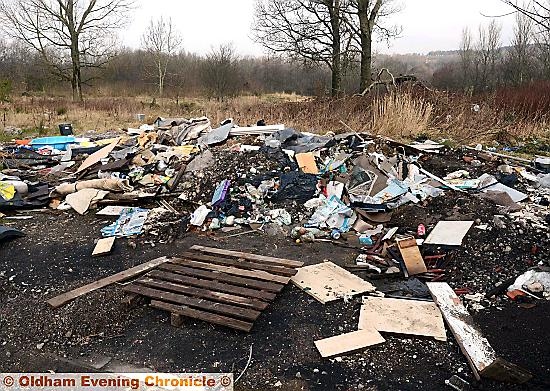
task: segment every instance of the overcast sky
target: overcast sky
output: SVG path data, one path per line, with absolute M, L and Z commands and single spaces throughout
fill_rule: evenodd
M 121 37 L 124 44 L 135 48 L 140 46 L 140 38 L 151 17 L 156 18 L 163 16 L 172 18 L 183 36 L 185 50 L 198 53 L 206 53 L 214 46 L 231 41 L 242 55 L 263 55 L 263 49 L 251 39 L 250 27 L 253 19 L 254 0 L 137 0 L 132 21 Z M 510 11 L 500 0 L 400 0 L 404 5 L 403 11 L 392 19 L 391 23 L 401 25 L 403 29 L 402 37 L 391 42 L 389 48 L 386 43 L 377 43 L 376 51 L 384 53 L 424 53 L 435 50 L 453 50 L 458 48 L 462 29 L 467 26 L 476 31 L 479 24 L 490 21 L 481 14 L 496 15 Z M 513 16 L 498 18 L 503 28 L 503 45 L 509 44 L 514 22 Z

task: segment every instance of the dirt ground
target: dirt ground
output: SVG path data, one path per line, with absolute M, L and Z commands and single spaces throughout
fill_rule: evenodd
M 314 345 L 315 340 L 353 331 L 357 325 L 361 298 L 322 305 L 294 286 L 289 285 L 257 320 L 251 333 L 247 334 L 189 319 L 181 328 L 171 327 L 167 313 L 143 306 L 132 308 L 124 303 L 125 295 L 118 286 L 112 286 L 82 297 L 57 310 L 51 309 L 44 301 L 60 293 L 160 256 L 176 256 L 195 243 L 300 260 L 310 265 L 328 259 L 340 265 L 352 264 L 359 251 L 335 246 L 329 243 L 298 245 L 288 239 L 254 234 L 224 239 L 224 234 L 209 235 L 189 233 L 168 244 L 161 238 L 118 239 L 113 254 L 93 259 L 91 253 L 101 228 L 111 222 L 111 218 L 46 210 L 42 212 L 28 212 L 32 219 L 3 222 L 26 232 L 27 237 L 0 244 L 0 372 L 34 371 L 93 371 L 234 372 L 236 378 L 244 369 L 252 346 L 252 361 L 237 385 L 238 390 L 444 390 L 446 379 L 457 374 L 471 383 L 474 390 L 550 390 L 550 345 L 548 341 L 550 303 L 539 301 L 532 309 L 524 309 L 502 297 L 483 304 L 485 308 L 472 314 L 499 356 L 533 372 L 534 380 L 522 387 L 484 381 L 476 383 L 466 361 L 450 332 L 447 342 L 409 336 L 385 335 L 387 343 L 357 353 L 333 359 L 322 359 Z M 472 230 L 447 267 L 448 280 L 453 288 L 469 287 L 473 292 L 484 292 L 495 283 L 524 272 L 532 264 L 549 257 L 548 233 L 525 228 L 521 234 L 511 224 L 511 229 Z M 430 225 L 443 217 L 451 217 L 458 220 L 477 219 L 490 225 L 496 208 L 468 195 L 449 193 L 424 205 L 404 207 L 395 213 L 391 225 L 398 225 L 404 230 L 415 230 L 419 222 Z M 541 249 L 535 256 L 529 251 L 535 243 Z M 383 290 L 388 288 L 376 280 L 371 281 Z

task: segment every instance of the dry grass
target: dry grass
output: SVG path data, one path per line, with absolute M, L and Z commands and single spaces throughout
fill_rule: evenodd
M 502 143 L 512 144 L 522 138 L 546 138 L 549 133 L 549 125 L 543 105 L 526 104 L 521 98 L 527 91 L 518 89 L 518 97 L 514 97 L 512 90 L 482 97 L 472 97 L 464 95 L 420 90 L 410 90 L 374 97 L 348 97 L 340 99 L 312 99 L 296 95 L 278 94 L 262 96 L 245 96 L 222 102 L 203 99 L 186 99 L 177 101 L 172 99 L 153 100 L 150 96 L 121 98 L 97 97 L 88 98 L 83 104 L 72 103 L 67 97 L 19 97 L 7 104 L 0 105 L 3 125 L 19 127 L 25 130 L 25 135 L 31 137 L 40 134 L 56 134 L 58 123 L 72 123 L 78 134 L 91 130 L 102 131 L 140 126 L 135 114 L 145 114 L 147 123 L 152 123 L 158 116 L 169 117 L 196 117 L 206 115 L 214 124 L 232 116 L 240 125 L 255 124 L 260 118 L 269 123 L 283 123 L 290 127 L 323 134 L 329 131 L 337 133 L 349 131 L 340 120 L 356 131 L 384 135 L 399 139 L 409 139 L 424 135 L 437 139 L 447 138 L 458 144 L 470 144 L 496 140 Z M 477 102 L 482 110 L 476 113 L 471 106 Z M 550 84 L 547 91 L 550 97 Z
M 374 133 L 402 139 L 413 138 L 421 134 L 426 134 L 429 128 L 433 110 L 433 105 L 422 98 L 416 98 L 408 93 L 392 93 L 375 99 L 373 103 L 373 115 L 372 128 Z

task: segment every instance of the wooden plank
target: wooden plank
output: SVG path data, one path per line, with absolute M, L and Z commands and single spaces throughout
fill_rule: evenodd
M 479 373 L 492 364 L 497 358 L 494 350 L 475 324 L 473 319 L 451 287 L 447 283 L 429 282 L 427 286 L 434 300 L 442 312 L 443 316 L 452 332 L 463 353 L 467 357 L 476 378 L 480 379 Z
M 154 268 L 170 260 L 166 257 L 162 257 L 156 259 L 120 272 L 113 275 L 93 282 L 55 297 L 47 301 L 50 306 L 57 308 L 62 306 L 76 298 L 101 288 L 105 287 L 114 283 L 121 282 L 138 276 L 145 273 Z
M 332 357 L 347 353 L 351 353 L 372 346 L 385 342 L 385 340 L 379 332 L 373 329 L 369 329 L 365 330 L 361 330 L 321 340 L 315 341 L 315 345 L 323 358 Z
M 183 284 L 183 285 L 194 286 L 201 288 L 206 288 L 222 292 L 235 294 L 241 296 L 249 297 L 266 301 L 272 301 L 276 296 L 275 294 L 259 290 L 253 289 L 222 283 L 215 281 L 198 279 L 193 277 L 157 270 L 153 270 L 147 275 L 153 278 Z
M 261 312 L 252 309 L 235 306 L 187 296 L 183 295 L 151 288 L 150 288 L 133 283 L 124 287 L 124 291 L 143 295 L 149 297 L 154 300 L 159 300 L 201 309 L 208 311 L 245 319 L 250 320 L 254 320 L 259 316 Z
M 397 242 L 401 255 L 402 256 L 409 275 L 415 275 L 425 273 L 427 272 L 427 269 L 415 239 L 407 239 L 405 240 L 401 240 Z
M 267 308 L 267 303 L 257 300 L 225 293 L 217 292 L 206 289 L 191 287 L 183 285 L 151 278 L 146 276 L 134 282 L 138 284 L 150 287 L 174 292 L 196 297 L 208 299 L 214 301 L 240 306 L 253 308 L 261 311 Z
M 306 153 L 299 153 L 294 156 L 298 164 L 299 169 L 303 172 L 307 174 L 312 174 L 316 175 L 320 173 L 316 162 L 314 154 L 310 152 Z
M 359 320 L 359 329 L 365 329 L 374 328 L 380 332 L 385 332 L 412 335 L 429 336 L 441 341 L 447 340 L 444 322 L 440 311 L 435 303 L 422 301 L 386 298 L 370 297 L 363 299 Z
M 176 313 L 171 313 L 171 315 L 170 322 L 173 327 L 182 327 L 184 323 L 183 316 Z
M 165 270 L 184 275 L 206 278 L 221 282 L 225 282 L 237 285 L 273 292 L 280 292 L 284 287 L 284 285 L 280 284 L 234 276 L 223 273 L 192 268 L 174 264 L 172 263 L 167 263 L 159 267 L 159 269 Z
M 111 237 L 107 238 L 99 239 L 93 251 L 92 256 L 99 256 L 103 255 L 108 254 L 112 251 L 112 248 L 115 242 L 116 237 Z
M 167 311 L 171 313 L 196 319 L 224 326 L 243 331 L 249 332 L 254 324 L 239 320 L 194 309 L 184 306 L 180 306 L 159 301 L 151 301 L 151 307 Z
M 267 281 L 276 282 L 282 284 L 287 284 L 290 280 L 290 278 L 276 275 L 267 272 L 259 271 L 252 271 L 241 269 L 234 267 L 222 266 L 209 263 L 195 261 L 183 259 L 172 259 L 172 263 L 181 264 L 187 266 L 208 270 L 223 272 L 223 273 L 245 277 L 253 278 Z
M 107 158 L 121 140 L 118 137 L 117 139 L 91 155 L 87 157 L 75 173 L 77 174 L 96 164 L 100 162 L 101 159 Z
M 303 262 L 286 259 L 282 258 L 278 258 L 247 253 L 222 249 L 208 247 L 195 245 L 190 248 L 193 250 L 213 254 L 222 255 L 226 255 L 238 258 L 241 258 L 253 261 L 262 262 L 270 264 L 280 265 L 288 267 L 300 267 L 304 265 Z
M 181 257 L 195 260 L 203 261 L 226 266 L 230 266 L 252 270 L 266 271 L 275 274 L 291 277 L 297 273 L 297 269 L 293 268 L 288 268 L 283 266 L 269 265 L 251 262 L 242 259 L 232 259 L 222 258 L 218 256 L 213 256 L 197 254 L 197 253 L 186 252 L 181 255 Z
M 312 296 L 320 302 L 324 304 L 328 302 L 341 299 L 345 296 L 351 296 L 376 290 L 373 285 L 331 262 L 325 262 L 320 264 L 300 268 L 297 274 L 291 279 L 294 284 Z

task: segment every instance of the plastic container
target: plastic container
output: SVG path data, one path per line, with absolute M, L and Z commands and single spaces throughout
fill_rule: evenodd
M 51 137 L 37 138 L 32 140 L 30 144 L 33 149 L 39 149 L 47 146 L 51 146 L 51 147 L 62 151 L 66 150 L 67 146 L 71 144 L 75 143 L 75 138 L 67 136 L 57 136 L 55 137 Z
M 59 124 L 60 135 L 63 136 L 68 136 L 73 135 L 73 131 L 72 124 Z

